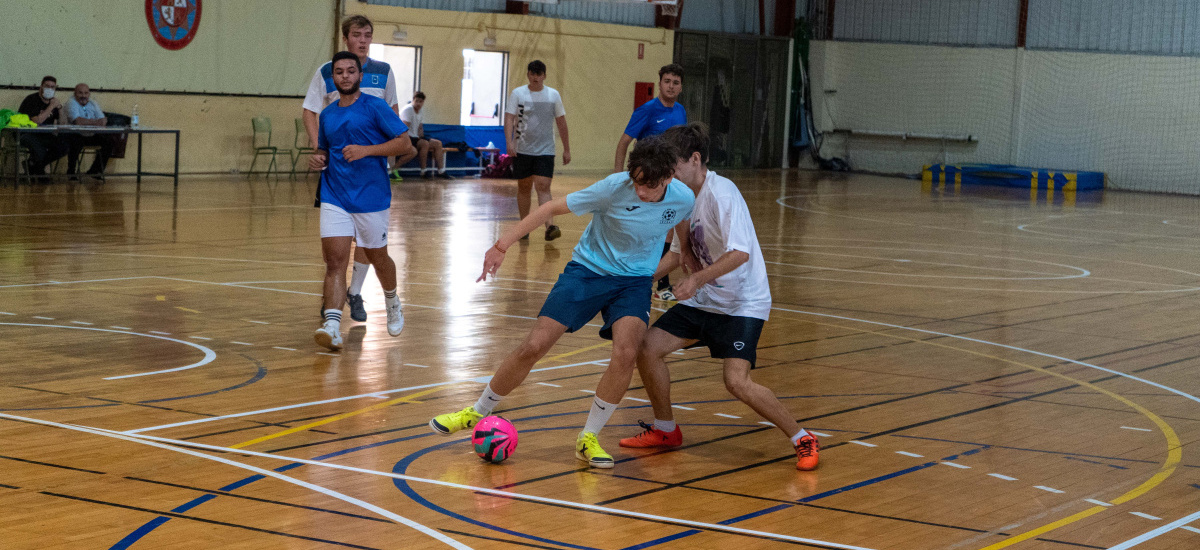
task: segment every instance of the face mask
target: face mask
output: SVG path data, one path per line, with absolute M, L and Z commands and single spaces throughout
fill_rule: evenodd
M 53 98 L 55 94 L 56 89 L 43 88 L 42 93 L 43 97 L 48 100 Z

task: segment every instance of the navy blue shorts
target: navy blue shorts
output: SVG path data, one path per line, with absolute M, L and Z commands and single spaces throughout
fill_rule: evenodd
M 600 331 L 601 338 L 612 340 L 612 324 L 622 317 L 633 316 L 648 324 L 651 305 L 651 276 L 609 276 L 597 274 L 579 263 L 571 260 L 559 277 L 538 315 L 552 319 L 566 326 L 568 332 L 575 332 L 587 324 L 599 312 L 605 322 Z
M 709 312 L 681 304 L 677 304 L 671 308 L 656 321 L 653 326 L 679 338 L 698 341 L 692 347 L 704 346 L 709 348 L 711 358 L 737 358 L 747 360 L 753 369 L 756 363 L 756 349 L 765 321 L 761 319 L 727 315 Z

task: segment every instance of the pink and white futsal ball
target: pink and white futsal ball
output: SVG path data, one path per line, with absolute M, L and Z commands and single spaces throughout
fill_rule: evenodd
M 473 432 L 472 441 L 476 453 L 483 459 L 492 463 L 499 463 L 505 460 L 515 451 L 518 441 L 518 433 L 515 427 L 507 420 L 498 416 L 488 416 L 477 422 Z

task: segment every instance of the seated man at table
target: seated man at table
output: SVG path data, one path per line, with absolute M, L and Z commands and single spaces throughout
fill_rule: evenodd
M 40 126 L 62 124 L 66 124 L 66 110 L 55 96 L 57 83 L 54 76 L 44 76 L 38 91 L 27 96 L 20 105 L 18 112 L 29 116 L 32 121 Z M 63 140 L 60 136 L 49 134 L 23 134 L 21 138 L 21 145 L 29 149 L 28 174 L 36 176 L 44 175 L 47 165 L 68 153 L 68 140 Z
M 436 177 L 446 179 L 454 179 L 445 172 L 443 145 L 440 140 L 427 138 L 424 135 L 422 110 L 426 97 L 423 92 L 417 91 L 409 104 L 399 111 L 400 119 L 408 126 L 408 136 L 416 152 L 420 169 L 421 178 L 432 179 L 435 175 L 432 169 L 427 170 L 428 159 L 431 155 L 437 168 Z M 408 157 L 397 163 L 397 168 L 408 162 L 412 157 Z
M 100 148 L 93 163 L 86 173 L 90 175 L 99 175 L 103 173 L 106 164 L 112 153 L 113 145 L 112 135 L 82 133 L 76 139 L 69 141 L 68 160 L 68 174 L 75 174 L 80 153 L 84 146 L 94 145 Z M 99 105 L 90 98 L 90 89 L 86 84 L 80 83 L 75 87 L 73 97 L 67 102 L 67 117 L 71 125 L 107 127 L 107 119 Z

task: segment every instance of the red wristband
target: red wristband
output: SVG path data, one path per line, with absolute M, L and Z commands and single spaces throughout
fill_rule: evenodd
M 506 254 L 506 250 L 502 249 L 498 246 L 498 240 L 493 246 L 495 249 L 503 254 Z

